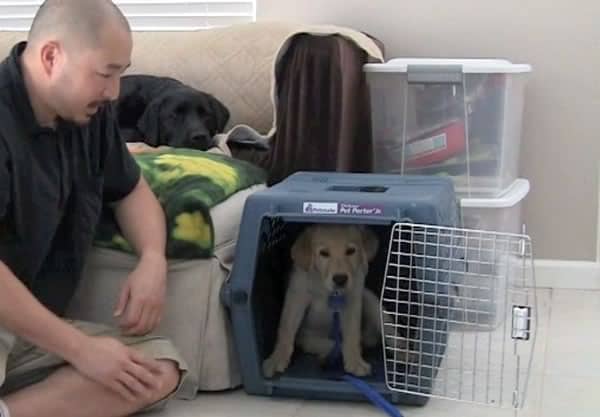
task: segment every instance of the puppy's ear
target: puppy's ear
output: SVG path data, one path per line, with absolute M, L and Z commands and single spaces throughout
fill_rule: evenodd
M 379 244 L 379 240 L 375 233 L 369 228 L 365 226 L 361 227 L 361 232 L 362 236 L 363 246 L 366 256 L 369 261 L 373 260 L 377 252 Z
M 294 243 L 291 248 L 291 257 L 294 263 L 306 271 L 312 269 L 313 258 L 312 249 L 312 231 L 311 227 L 304 229 Z

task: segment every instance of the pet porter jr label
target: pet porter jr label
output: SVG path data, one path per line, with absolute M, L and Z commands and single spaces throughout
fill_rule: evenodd
M 383 215 L 383 208 L 379 206 L 373 205 L 346 203 L 318 202 L 303 202 L 303 213 L 308 214 L 332 214 L 355 215 Z

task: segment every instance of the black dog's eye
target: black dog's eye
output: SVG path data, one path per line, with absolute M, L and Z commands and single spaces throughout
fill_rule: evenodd
M 329 251 L 326 249 L 321 249 L 319 253 L 322 257 L 328 258 L 330 255 Z
M 184 113 L 186 110 L 185 106 L 182 104 L 180 104 L 175 107 L 175 113 L 180 114 Z
M 350 247 L 346 249 L 346 255 L 349 256 L 353 255 L 356 252 L 356 248 L 352 247 Z

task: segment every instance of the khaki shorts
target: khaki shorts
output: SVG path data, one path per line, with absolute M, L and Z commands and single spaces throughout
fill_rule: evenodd
M 47 377 L 59 367 L 66 365 L 65 361 L 59 357 L 41 350 L 35 346 L 9 333 L 0 327 L 0 396 L 40 381 Z M 177 389 L 167 397 L 145 409 L 145 410 L 163 407 L 167 401 L 174 397 L 183 384 L 188 368 L 184 360 L 169 340 L 152 334 L 143 336 L 131 337 L 121 335 L 119 329 L 109 327 L 101 324 L 80 321 L 66 320 L 86 334 L 92 336 L 110 336 L 154 359 L 172 360 L 178 365 L 181 375 Z

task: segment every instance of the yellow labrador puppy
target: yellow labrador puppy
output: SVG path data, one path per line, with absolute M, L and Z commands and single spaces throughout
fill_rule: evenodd
M 375 295 L 364 286 L 369 264 L 377 252 L 378 238 L 369 228 L 353 225 L 317 224 L 306 228 L 292 246 L 291 253 L 293 264 L 289 285 L 286 294 L 275 347 L 270 357 L 263 362 L 263 374 L 269 378 L 278 372 L 284 372 L 288 366 L 296 344 L 306 353 L 316 354 L 323 361 L 333 348 L 334 344 L 330 337 L 334 313 L 328 303 L 329 297 L 334 291 L 344 295 L 345 303 L 340 315 L 342 342 L 341 350 L 344 361 L 344 370 L 359 377 L 371 373 L 371 366 L 362 358 L 362 347 L 372 347 L 381 341 L 381 325 L 379 301 Z

